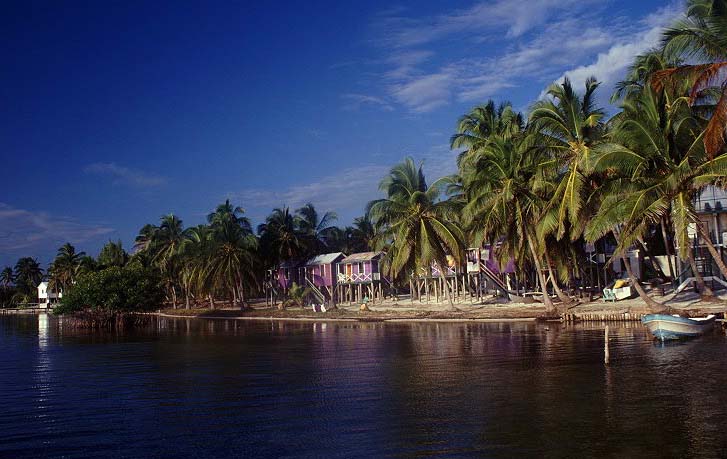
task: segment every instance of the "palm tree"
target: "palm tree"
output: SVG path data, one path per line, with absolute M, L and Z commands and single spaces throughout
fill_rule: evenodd
M 448 255 L 452 256 L 459 266 L 464 251 L 463 236 L 461 229 L 453 223 L 455 216 L 454 208 L 448 200 L 439 200 L 442 190 L 438 181 L 428 187 L 421 166 L 417 167 L 411 158 L 406 158 L 404 162 L 394 166 L 380 184 L 379 189 L 386 193 L 387 197 L 368 203 L 367 210 L 379 231 L 379 245 L 390 242 L 388 271 L 392 278 L 396 278 L 405 270 L 415 275 L 422 270 L 429 271 L 432 266 L 436 267 L 443 279 L 450 305 L 453 309 L 453 301 L 444 274 Z
M 333 212 L 326 212 L 321 218 L 312 203 L 307 204 L 296 210 L 297 220 L 299 231 L 305 238 L 307 242 L 309 255 L 313 255 L 321 251 L 326 249 L 325 239 L 324 234 L 332 228 L 331 223 L 337 219 L 337 215 Z
M 595 91 L 600 84 L 593 78 L 586 79 L 584 95 L 580 96 L 572 87 L 570 80 L 566 77 L 562 84 L 551 85 L 546 92 L 550 99 L 540 100 L 533 105 L 530 117 L 531 128 L 540 135 L 538 141 L 550 158 L 541 165 L 556 174 L 556 187 L 550 201 L 550 205 L 557 210 L 557 225 L 556 234 L 559 240 L 564 236 L 568 225 L 570 225 L 572 240 L 576 240 L 583 230 L 586 198 L 590 191 L 590 172 L 588 168 L 593 149 L 603 137 L 605 127 L 602 121 L 605 115 L 602 109 L 595 107 Z
M 489 139 L 495 135 L 510 137 L 520 132 L 524 125 L 523 115 L 514 110 L 509 102 L 502 103 L 496 107 L 494 100 L 489 100 L 486 104 L 477 106 L 458 120 L 456 132 L 450 139 L 450 145 L 451 149 L 460 148 L 466 148 L 459 158 L 460 163 L 469 159 L 479 150 L 486 146 Z
M 168 298 L 176 309 L 177 301 L 176 286 L 179 282 L 179 275 L 180 267 L 178 261 L 178 256 L 184 243 L 188 238 L 188 232 L 184 229 L 182 220 L 172 214 L 161 216 L 161 222 L 159 229 L 156 233 L 151 245 L 154 252 L 154 260 L 161 270 L 163 281 L 165 283 L 168 293 Z
M 123 248 L 121 240 L 115 241 L 117 242 L 109 241 L 103 246 L 97 260 L 99 265 L 103 267 L 123 267 L 128 261 L 128 253 Z
M 239 206 L 233 206 L 228 199 L 225 202 L 217 206 L 214 212 L 207 215 L 207 221 L 212 225 L 218 225 L 223 223 L 228 220 L 232 221 L 240 226 L 247 234 L 252 234 L 252 228 L 249 219 L 244 216 L 245 210 Z
M 6 266 L 0 273 L 0 281 L 4 288 L 8 288 L 13 284 L 15 280 L 12 267 Z
M 611 97 L 611 104 L 622 102 L 627 98 L 640 93 L 645 87 L 649 85 L 654 74 L 660 71 L 680 65 L 682 60 L 674 57 L 667 58 L 663 52 L 659 50 L 650 50 L 643 54 L 636 56 L 633 63 L 629 68 L 625 79 L 615 84 L 615 90 Z
M 543 301 L 548 315 L 558 312 L 547 292 L 547 282 L 541 261 L 545 246 L 536 233 L 536 226 L 541 220 L 547 204 L 547 195 L 552 189 L 548 189 L 549 182 L 541 180 L 540 174 L 543 152 L 534 146 L 535 135 L 523 133 L 509 138 L 505 136 L 494 136 L 478 154 L 472 169 L 462 170 L 463 189 L 467 199 L 466 204 L 462 210 L 463 219 L 471 235 L 472 242 L 479 246 L 484 241 L 500 242 L 498 255 L 502 263 L 514 256 L 520 267 L 527 265 L 526 253 L 530 253 L 543 294 Z
M 288 306 L 298 306 L 304 309 L 305 305 L 306 299 L 313 291 L 309 288 L 300 286 L 296 283 L 293 283 L 290 288 L 288 292 L 287 299 L 281 304 L 281 308 L 284 308 Z
M 724 76 L 724 70 L 727 66 L 727 0 L 688 0 L 686 16 L 664 31 L 662 43 L 665 54 L 697 63 L 677 66 L 656 72 L 653 83 L 657 91 L 668 85 L 678 84 L 685 80 L 692 83 L 689 103 L 694 104 L 705 99 L 709 104 L 714 103 L 711 115 L 703 140 L 708 156 L 712 157 L 721 151 L 725 144 L 725 128 L 727 124 L 727 80 Z
M 56 257 L 52 263 L 49 273 L 56 287 L 64 291 L 73 284 L 80 270 L 82 260 L 86 252 L 77 252 L 74 246 L 69 243 L 66 243 L 58 249 Z
M 658 225 L 668 216 L 673 221 L 681 258 L 689 262 L 703 295 L 711 296 L 711 291 L 704 283 L 696 267 L 691 247 L 690 226 L 695 225 L 721 271 L 727 276 L 727 269 L 694 210 L 694 198 L 704 185 L 709 184 L 724 176 L 727 169 L 727 152 L 709 160 L 702 140 L 704 122 L 694 115 L 686 97 L 674 97 L 664 90 L 657 92 L 650 86 L 626 100 L 614 126 L 613 143 L 601 146 L 594 162 L 594 169 L 620 172 L 621 176 L 613 177 L 618 185 L 608 190 L 599 211 L 589 226 L 589 238 L 593 240 L 615 225 L 619 225 L 619 252 L 643 238 L 649 224 Z
M 271 214 L 267 217 L 265 223 L 258 226 L 258 232 L 262 249 L 267 258 L 267 266 L 272 266 L 277 264 L 282 261 L 294 259 L 303 256 L 305 252 L 305 241 L 303 236 L 298 229 L 298 218 L 291 214 L 288 207 L 274 209 Z
M 375 246 L 376 230 L 369 214 L 367 212 L 365 215 L 355 218 L 353 224 L 353 228 L 351 229 L 352 251 L 362 252 L 374 250 Z
M 256 283 L 254 268 L 255 264 L 254 254 L 257 247 L 257 241 L 254 236 L 247 234 L 234 220 L 228 220 L 213 227 L 213 242 L 206 268 L 210 279 L 213 285 L 229 292 L 231 302 L 233 306 L 240 304 L 243 308 L 245 305 L 245 286 Z
M 134 248 L 134 252 L 146 251 L 150 247 L 158 233 L 160 227 L 150 224 L 146 224 L 140 229 L 139 233 L 135 239 Z
M 42 280 L 43 276 L 43 271 L 36 259 L 29 257 L 23 257 L 18 260 L 14 269 L 14 274 L 15 284 L 21 294 L 25 295 L 27 297 L 32 297 L 38 285 Z
M 327 250 L 334 252 L 341 252 L 349 254 L 358 251 L 353 245 L 353 233 L 354 229 L 351 227 L 340 228 L 335 226 L 332 226 L 322 231 L 321 236 Z

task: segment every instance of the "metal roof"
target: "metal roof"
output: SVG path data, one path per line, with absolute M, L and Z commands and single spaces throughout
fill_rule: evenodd
M 341 252 L 331 253 L 318 255 L 312 258 L 306 262 L 305 266 L 311 266 L 327 264 L 331 264 L 337 262 L 341 258 L 346 256 Z
M 343 259 L 338 263 L 348 263 L 355 262 L 370 261 L 378 258 L 383 256 L 384 252 L 378 251 L 380 252 L 365 252 L 352 254 Z

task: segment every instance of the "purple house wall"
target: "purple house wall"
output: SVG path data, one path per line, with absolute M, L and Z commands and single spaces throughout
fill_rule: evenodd
M 515 273 L 515 267 L 514 260 L 510 259 L 501 269 L 499 263 L 495 256 L 493 248 L 491 245 L 487 245 L 483 248 L 479 249 L 475 248 L 471 248 L 467 250 L 467 272 L 479 272 L 479 262 L 484 261 L 486 267 L 497 274 L 506 273 Z
M 300 285 L 299 272 L 300 262 L 289 261 L 281 264 L 278 268 L 277 273 L 277 277 L 278 283 L 284 290 L 288 290 L 292 285 L 294 283 Z
M 381 280 L 380 265 L 381 258 L 383 257 L 383 252 L 363 252 L 349 255 L 337 263 L 336 269 L 337 279 L 339 283 L 354 283 L 369 282 Z
M 337 279 L 336 272 L 336 264 L 346 257 L 342 252 L 338 252 L 328 254 L 318 255 L 307 262 L 304 267 L 300 268 L 301 275 L 310 280 L 317 287 L 333 287 L 336 283 Z

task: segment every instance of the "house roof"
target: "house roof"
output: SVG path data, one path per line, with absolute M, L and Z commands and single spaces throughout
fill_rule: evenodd
M 341 252 L 331 253 L 318 255 L 312 258 L 306 262 L 305 266 L 313 266 L 327 264 L 331 264 L 336 262 L 340 259 L 346 256 Z
M 279 268 L 296 268 L 302 265 L 301 261 L 299 260 L 289 260 L 281 263 L 280 262 Z
M 383 256 L 383 252 L 379 251 L 380 252 L 364 252 L 352 254 L 344 258 L 340 263 L 348 263 L 355 262 L 370 261 L 379 258 Z

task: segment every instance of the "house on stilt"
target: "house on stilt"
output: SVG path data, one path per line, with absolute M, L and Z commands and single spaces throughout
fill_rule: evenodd
M 314 295 L 319 302 L 324 303 L 332 301 L 335 302 L 335 290 L 338 279 L 336 273 L 336 264 L 345 258 L 345 254 L 338 252 L 325 254 L 317 255 L 309 260 L 300 268 L 299 277 L 305 284 L 305 286 L 312 289 Z
M 422 299 L 426 296 L 426 301 L 430 301 L 432 295 L 438 303 L 441 299 L 446 299 L 448 294 L 452 295 L 453 300 L 457 299 L 466 294 L 465 283 L 465 279 L 463 267 L 458 265 L 454 257 L 447 254 L 447 261 L 446 265 L 441 267 L 436 264 L 432 264 L 429 269 L 421 268 L 415 277 L 412 272 L 410 279 L 410 288 L 413 300 L 415 295 L 417 298 Z
M 467 274 L 467 288 L 471 296 L 480 300 L 490 291 L 494 291 L 506 298 L 510 297 L 511 288 L 510 275 L 515 274 L 515 269 L 514 260 L 510 260 L 503 266 L 497 261 L 492 244 L 479 248 L 470 248 L 466 250 Z
M 336 295 L 339 302 L 360 302 L 367 297 L 370 301 L 383 300 L 384 294 L 384 282 L 388 282 L 381 272 L 381 261 L 384 256 L 384 252 L 365 252 L 352 254 L 338 261 L 336 265 Z

